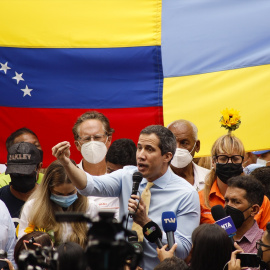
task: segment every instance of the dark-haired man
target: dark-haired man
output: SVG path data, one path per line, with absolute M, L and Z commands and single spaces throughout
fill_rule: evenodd
M 237 229 L 236 236 L 235 234 L 234 239 L 244 251 L 246 253 L 256 253 L 256 243 L 262 236 L 263 230 L 259 228 L 257 223 L 254 218 L 254 217 L 259 211 L 263 201 L 264 197 L 264 189 L 262 185 L 258 180 L 251 176 L 240 175 L 240 176 L 233 177 L 228 180 L 228 187 L 224 196 L 225 200 L 225 208 L 226 214 L 231 216 L 235 225 Z
M 107 154 L 106 155 L 107 173 L 110 173 L 116 170 L 121 169 L 125 166 L 129 165 L 133 165 L 135 166 L 137 165 L 136 160 L 136 151 L 137 149 L 135 144 L 132 140 L 123 138 L 124 139 L 119 139 L 113 142 L 108 150 Z
M 110 174 L 102 176 L 92 176 L 80 170 L 70 162 L 69 155 L 69 150 L 70 146 L 69 142 L 62 142 L 53 147 L 52 152 L 55 157 L 62 163 L 70 179 L 83 195 L 119 196 L 120 200 L 120 217 L 127 216 L 129 210 L 137 212 L 133 217 L 133 221 L 142 227 L 151 220 L 155 221 L 162 229 L 161 219 L 162 213 L 168 211 L 173 211 L 176 216 L 178 225 L 175 234 L 175 240 L 178 245 L 176 251 L 177 256 L 181 258 L 186 258 L 191 248 L 191 235 L 194 229 L 198 226 L 200 217 L 200 210 L 198 194 L 194 188 L 185 180 L 174 174 L 169 168 L 170 162 L 175 152 L 176 146 L 176 139 L 172 132 L 162 126 L 155 125 L 147 127 L 141 131 L 137 146 L 137 167 L 133 166 L 127 166 Z M 151 196 L 148 215 L 145 204 L 142 200 L 140 204 L 134 199 L 138 199 L 138 195 L 132 195 L 132 199 L 130 199 L 133 184 L 132 177 L 135 171 L 141 172 L 143 178 L 139 186 L 139 192 L 142 193 L 146 186 L 154 185 L 150 188 Z M 144 238 L 143 243 L 144 256 L 141 267 L 145 270 L 152 270 L 159 263 L 156 251 L 156 245 L 148 242 Z M 132 219 L 129 219 L 128 228 L 131 229 L 132 225 Z M 164 235 L 162 241 L 167 241 Z
M 7 152 L 8 150 L 13 144 L 21 142 L 26 142 L 31 143 L 36 146 L 37 149 L 39 149 L 41 155 L 42 161 L 43 159 L 43 152 L 40 143 L 36 134 L 31 130 L 25 127 L 24 127 L 15 131 L 7 138 L 6 143 L 6 148 Z M 1 174 L 0 175 L 0 188 L 9 184 L 11 180 L 10 175 L 8 174 L 3 173 Z M 42 181 L 43 175 L 42 173 L 39 173 L 37 182 L 38 184 Z M 42 163 L 41 166 L 42 168 Z
M 255 178 L 261 182 L 264 187 L 265 194 L 270 200 L 270 168 L 269 166 L 266 166 L 257 168 L 253 171 L 252 171 L 250 175 L 254 176 Z
M 20 142 L 12 145 L 8 150 L 7 162 L 7 166 L 6 173 L 10 174 L 11 180 L 10 184 L 5 186 L 0 189 L 0 198 L 6 205 L 14 222 L 16 222 L 16 218 L 19 218 L 20 213 L 21 209 L 25 202 L 36 188 L 39 171 L 42 165 L 42 158 L 39 150 L 32 143 L 24 142 Z

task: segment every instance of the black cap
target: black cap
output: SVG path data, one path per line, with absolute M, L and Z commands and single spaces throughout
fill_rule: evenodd
M 7 162 L 7 168 L 5 173 L 8 174 L 12 173 L 27 174 L 31 174 L 36 168 L 39 163 L 42 162 L 41 152 L 37 149 L 35 145 L 27 142 L 20 142 L 13 145 L 8 149 Z

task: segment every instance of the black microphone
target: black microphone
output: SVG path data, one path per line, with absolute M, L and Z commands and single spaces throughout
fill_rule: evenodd
M 140 182 L 141 182 L 143 177 L 141 173 L 137 171 L 136 173 L 135 171 L 132 177 L 133 181 L 132 191 L 131 195 L 136 195 L 138 191 Z M 129 211 L 128 215 L 129 213 L 129 216 L 133 217 L 131 216 L 133 215 L 136 213 L 133 211 Z
M 167 211 L 162 213 L 162 224 L 163 228 L 166 233 L 167 236 L 168 248 L 171 249 L 175 242 L 174 235 L 175 230 L 176 232 L 177 226 L 177 221 L 175 213 L 171 211 Z
M 221 205 L 216 205 L 211 208 L 211 213 L 213 217 L 216 222 L 216 224 L 223 228 L 227 233 L 232 242 L 233 250 L 235 250 L 233 237 L 236 231 L 237 231 L 231 217 L 227 215 L 224 209 Z
M 151 221 L 144 225 L 143 228 L 143 232 L 144 236 L 148 241 L 152 243 L 156 243 L 156 244 L 160 250 L 163 246 L 163 245 L 161 241 L 162 237 L 162 232 L 160 228 L 155 222 Z

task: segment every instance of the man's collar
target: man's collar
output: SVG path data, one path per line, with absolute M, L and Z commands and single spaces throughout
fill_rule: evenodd
M 165 174 L 163 175 L 159 178 L 154 181 L 153 180 L 154 185 L 155 185 L 161 188 L 162 189 L 163 189 L 167 186 L 168 182 L 168 179 L 170 179 L 173 172 L 168 168 Z M 141 184 L 146 186 L 147 182 L 148 183 L 147 179 L 143 178 L 142 182 L 141 183 Z
M 256 221 L 254 219 L 254 223 L 252 227 L 242 236 L 240 240 L 236 241 L 239 242 L 241 242 L 244 237 L 251 243 L 252 243 L 257 235 L 257 231 L 260 230 Z

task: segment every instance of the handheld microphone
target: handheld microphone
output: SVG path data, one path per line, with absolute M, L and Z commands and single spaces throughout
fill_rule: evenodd
M 177 221 L 175 213 L 171 211 L 167 211 L 162 213 L 162 225 L 165 232 L 166 232 L 168 245 L 168 246 L 170 250 L 175 242 L 174 235 L 175 230 L 176 232 L 177 225 Z
M 160 250 L 161 249 L 163 245 L 161 241 L 162 237 L 162 232 L 160 228 L 155 222 L 151 221 L 144 225 L 143 228 L 143 232 L 144 236 L 148 241 L 152 243 L 156 243 L 156 244 Z
M 132 191 L 131 195 L 136 195 L 138 191 L 140 182 L 141 182 L 143 177 L 141 173 L 139 172 L 134 172 L 132 177 L 133 181 Z M 134 211 L 129 211 L 128 215 L 132 217 L 135 213 Z
M 211 208 L 211 212 L 213 217 L 216 222 L 215 223 L 224 229 L 228 235 L 232 242 L 233 248 L 234 250 L 234 241 L 233 237 L 235 234 L 237 230 L 235 226 L 231 217 L 227 215 L 224 209 L 221 205 L 216 205 Z

